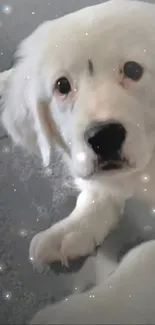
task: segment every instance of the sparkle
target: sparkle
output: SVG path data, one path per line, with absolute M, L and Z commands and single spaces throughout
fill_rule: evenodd
M 6 267 L 2 264 L 0 264 L 0 273 L 4 272 L 5 268 Z
M 153 214 L 155 214 L 155 208 L 153 208 L 152 211 Z
M 86 31 L 85 35 L 88 36 L 88 33 Z
M 146 49 L 144 49 L 144 52 L 146 52 Z
M 9 153 L 10 151 L 9 147 L 5 146 L 2 151 L 4 153 Z
M 64 183 L 64 187 L 69 187 L 69 183 L 67 181 L 65 182 Z
M 12 12 L 12 7 L 9 5 L 4 5 L 2 9 L 2 12 L 7 15 L 11 14 Z
M 89 298 L 95 298 L 95 296 L 96 295 L 93 294 L 89 295 Z
M 129 295 L 129 299 L 130 298 L 133 296 Z
M 147 190 L 148 189 L 144 188 L 144 192 L 147 192 Z
M 4 294 L 4 298 L 5 300 L 9 300 L 13 297 L 12 296 L 11 292 L 5 292 Z
M 23 238 L 26 238 L 28 234 L 28 230 L 24 229 L 22 229 L 19 231 L 19 235 Z
M 14 193 L 15 192 L 18 190 L 14 189 Z
M 74 90 L 76 93 L 77 89 L 77 81 L 78 80 L 74 79 Z
M 110 289 L 112 289 L 112 286 L 109 286 Z
M 150 181 L 150 175 L 146 174 L 145 174 L 141 176 L 141 181 L 145 183 L 146 183 Z
M 93 200 L 92 203 L 93 205 L 95 202 L 95 200 Z
M 3 52 L 1 52 L 0 54 L 2 57 L 3 53 Z
M 65 298 L 65 301 L 68 301 L 68 298 Z
M 34 13 L 36 12 L 32 12 L 32 15 L 36 14 Z
M 29 258 L 31 262 L 32 261 L 35 259 L 32 257 Z
M 79 288 L 75 287 L 75 291 L 79 290 L 77 289 Z
M 47 176 L 47 177 L 52 175 L 52 169 L 48 168 L 45 168 L 44 175 Z
M 140 124 L 137 124 L 137 127 L 140 127 Z
M 81 152 L 77 154 L 77 158 L 80 162 L 84 162 L 86 159 L 86 154 L 83 152 Z

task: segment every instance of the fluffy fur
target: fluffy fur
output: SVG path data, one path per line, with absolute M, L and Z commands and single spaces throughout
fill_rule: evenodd
M 125 199 L 132 195 L 136 178 L 149 162 L 154 152 L 155 144 L 155 42 L 153 30 L 155 30 L 155 6 L 150 4 L 127 0 L 112 0 L 103 4 L 87 8 L 53 21 L 46 22 L 42 25 L 20 45 L 16 56 L 18 61 L 11 71 L 2 74 L 2 81 L 6 81 L 7 85 L 3 91 L 3 108 L 2 118 L 3 124 L 15 143 L 26 147 L 33 152 L 40 150 L 44 165 L 48 165 L 53 141 L 57 143 L 64 153 L 64 158 L 67 162 L 76 184 L 81 192 L 77 200 L 77 204 L 70 216 L 48 229 L 36 235 L 33 239 L 30 246 L 30 258 L 37 263 L 50 263 L 56 260 L 60 260 L 65 264 L 70 259 L 92 253 L 95 247 L 101 244 L 110 231 L 116 226 L 123 212 Z M 109 291 L 105 286 L 95 288 L 96 299 L 88 303 L 85 294 L 72 298 L 69 303 L 45 310 L 34 322 L 51 324 L 62 323 L 108 323 L 118 321 L 118 323 L 124 322 L 125 316 L 118 314 L 119 307 L 124 306 L 123 313 L 130 313 L 124 301 L 127 288 L 138 288 L 139 282 L 135 277 L 147 259 L 148 254 L 152 255 L 155 243 L 151 242 L 141 246 L 138 250 L 131 253 L 120 266 L 111 280 L 113 289 Z M 123 164 L 121 169 L 108 171 L 101 170 L 95 154 L 85 141 L 84 134 L 94 121 L 105 122 L 112 119 L 124 125 L 127 132 L 127 136 L 124 142 L 121 154 L 129 164 Z M 124 76 L 122 72 L 124 63 L 128 61 L 134 61 L 140 64 L 144 70 L 142 78 L 136 82 Z M 63 76 L 67 77 L 70 82 L 72 90 L 67 96 L 60 96 L 55 88 L 56 81 Z M 143 323 L 145 318 L 139 315 L 138 308 L 133 317 L 133 322 L 139 321 Z M 107 307 L 111 308 L 112 303 L 115 310 L 113 318 Z M 121 300 L 117 300 L 116 289 Z M 93 71 L 90 65 L 90 60 L 93 65 Z

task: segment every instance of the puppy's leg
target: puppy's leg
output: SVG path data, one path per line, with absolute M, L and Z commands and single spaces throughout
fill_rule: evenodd
M 48 306 L 38 313 L 32 320 L 31 324 L 154 324 L 155 316 L 155 283 L 154 279 L 155 271 L 155 240 L 142 244 L 138 247 L 132 250 L 124 259 L 114 274 L 110 277 L 105 285 L 96 287 L 89 292 L 71 296 L 67 300 L 52 306 Z
M 62 262 L 67 264 L 67 259 L 73 259 L 80 256 L 84 256 L 91 253 L 95 247 L 102 243 L 103 239 L 107 236 L 110 230 L 115 227 L 121 212 L 122 206 L 120 202 L 105 195 L 105 194 L 95 190 L 96 191 L 84 191 L 79 195 L 76 206 L 70 216 L 52 227 L 36 235 L 32 240 L 30 247 L 30 259 L 36 262 L 43 262 L 48 263 L 57 260 L 61 260 Z

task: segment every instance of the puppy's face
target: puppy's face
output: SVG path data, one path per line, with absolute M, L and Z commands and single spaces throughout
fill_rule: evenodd
M 29 146 L 36 143 L 40 148 L 45 162 L 49 159 L 51 140 L 53 136 L 68 153 L 73 174 L 84 179 L 90 179 L 99 175 L 104 175 L 110 177 L 143 169 L 149 161 L 153 153 L 155 142 L 155 41 L 152 31 L 155 27 L 154 17 L 155 11 L 154 5 L 132 1 L 120 1 L 120 6 L 114 0 L 107 3 L 81 11 L 52 22 L 43 25 L 22 44 L 20 53 L 22 59 L 17 66 L 10 81 L 10 87 L 6 96 L 6 102 L 3 117 L 4 124 L 15 141 L 21 144 Z

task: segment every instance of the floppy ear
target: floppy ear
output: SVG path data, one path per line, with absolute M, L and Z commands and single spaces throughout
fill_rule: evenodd
M 4 92 L 4 90 L 6 86 L 6 84 L 9 78 L 12 73 L 12 69 L 6 71 L 4 71 L 0 73 L 0 98 L 1 98 Z
M 62 139 L 52 118 L 52 113 L 50 110 L 50 100 L 44 90 L 44 80 L 43 83 L 39 74 L 38 64 L 39 60 L 38 57 L 41 50 L 37 52 L 37 42 L 35 38 L 39 36 L 35 31 L 27 40 L 23 42 L 18 52 L 20 59 L 14 68 L 7 84 L 4 96 L 4 100 L 2 116 L 2 121 L 4 126 L 16 144 L 26 147 L 29 151 L 37 153 L 38 149 L 41 153 L 44 165 L 48 165 L 50 161 L 50 156 L 52 140 L 56 139 L 59 145 L 64 148 L 65 146 Z M 39 28 L 39 30 L 43 30 Z
M 36 95 L 36 91 L 32 81 L 27 80 L 28 76 L 25 74 L 25 70 L 24 63 L 18 64 L 14 69 L 6 87 L 5 92 L 3 98 L 3 103 L 2 122 L 7 131 L 11 136 L 14 142 L 18 145 L 26 147 L 29 151 L 37 153 L 38 149 L 40 149 L 43 159 L 44 164 L 48 165 L 50 157 L 50 151 L 49 134 L 47 135 L 46 126 L 43 122 L 43 111 L 45 108 L 39 100 Z

